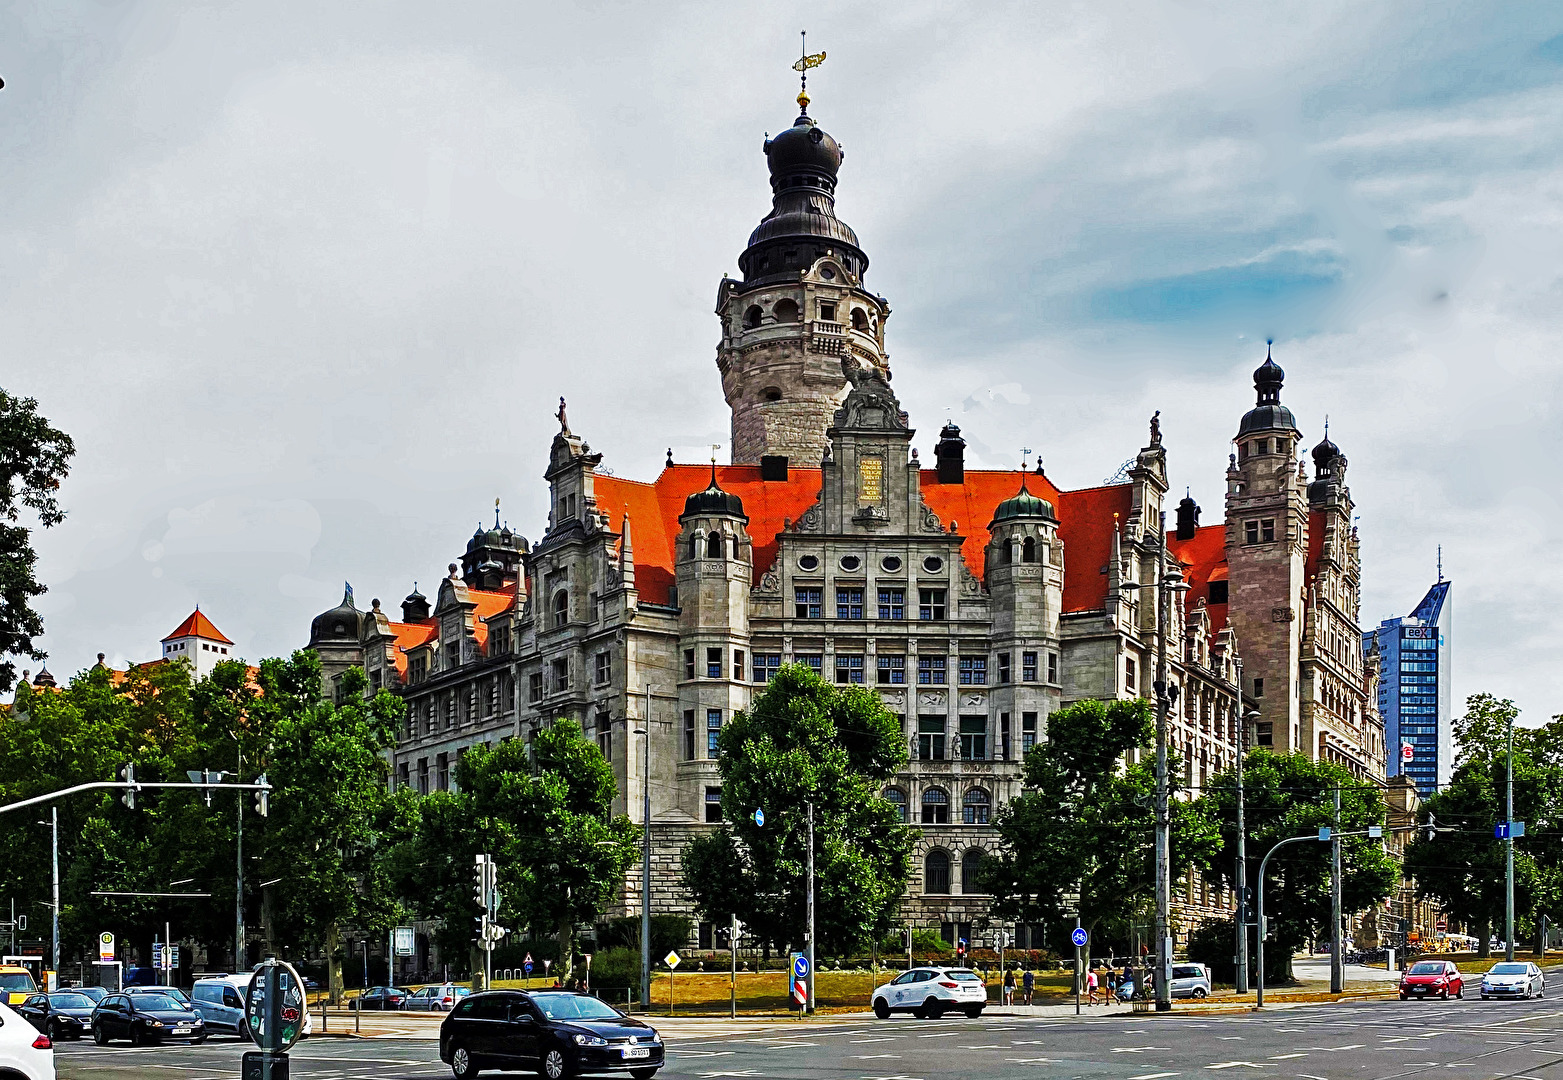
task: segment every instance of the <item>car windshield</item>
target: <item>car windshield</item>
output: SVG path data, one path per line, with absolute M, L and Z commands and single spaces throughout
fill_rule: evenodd
M 976 973 L 969 971 L 952 971 L 947 973 L 951 978 L 958 982 L 981 982 L 980 978 Z
M 1515 975 L 1526 974 L 1528 970 L 1526 965 L 1519 963 L 1501 963 L 1494 966 L 1491 970 L 1490 974 L 1505 975 Z
M 19 991 L 32 992 L 37 989 L 30 975 L 24 972 L 0 974 L 0 988 L 9 991 Z
M 1444 970 L 1442 963 L 1425 962 L 1416 964 L 1410 969 L 1409 974 L 1420 975 L 1425 975 L 1442 974 Z
M 157 1011 L 166 1010 L 179 1011 L 183 1010 L 183 1004 L 174 998 L 166 994 L 154 993 L 142 993 L 134 995 L 134 1002 L 137 1009 L 141 1011 Z
M 52 1007 L 63 1009 L 90 1009 L 94 1007 L 94 1002 L 85 995 L 70 993 L 51 994 L 48 1001 Z
M 610 1006 L 596 998 L 582 995 L 545 993 L 534 995 L 533 999 L 546 1017 L 552 1020 L 599 1020 L 616 1019 L 621 1015 Z

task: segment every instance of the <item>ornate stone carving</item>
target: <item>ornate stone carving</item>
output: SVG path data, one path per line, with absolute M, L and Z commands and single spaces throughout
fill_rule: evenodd
M 919 527 L 921 531 L 929 533 L 943 533 L 944 529 L 943 525 L 937 514 L 925 503 L 920 503 L 921 514 Z
M 918 694 L 918 703 L 920 707 L 941 710 L 945 708 L 945 693 L 942 689 L 932 691 L 923 691 Z
M 763 574 L 759 582 L 752 591 L 757 594 L 768 595 L 780 595 L 781 589 L 780 576 L 773 566 Z
M 821 529 L 823 516 L 821 504 L 815 501 L 794 524 L 793 529 L 800 532 L 817 532 Z

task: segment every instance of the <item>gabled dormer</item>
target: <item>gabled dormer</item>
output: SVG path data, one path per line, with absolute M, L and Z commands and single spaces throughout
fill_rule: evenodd
M 439 628 L 438 667 L 440 671 L 448 671 L 478 658 L 478 650 L 475 618 L 476 602 L 470 597 L 467 586 L 460 576 L 457 564 L 453 563 L 448 566 L 448 577 L 441 581 L 433 614 Z

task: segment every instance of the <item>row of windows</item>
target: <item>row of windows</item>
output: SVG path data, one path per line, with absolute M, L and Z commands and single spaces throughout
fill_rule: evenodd
M 865 618 L 864 588 L 840 586 L 834 590 L 835 618 L 839 620 L 861 620 Z M 809 620 L 824 619 L 824 589 L 820 586 L 798 586 L 794 588 L 795 618 Z M 925 621 L 941 621 L 947 618 L 947 589 L 918 589 L 918 619 Z M 893 621 L 904 620 L 906 616 L 906 588 L 881 588 L 877 590 L 878 619 Z
M 907 656 L 899 654 L 886 654 L 875 657 L 873 668 L 877 685 L 894 686 L 905 685 L 907 680 Z M 864 654 L 837 653 L 834 659 L 834 678 L 838 684 L 864 684 L 867 680 L 867 660 Z M 948 685 L 948 658 L 943 656 L 919 656 L 917 662 L 917 681 L 919 685 Z M 988 685 L 988 656 L 960 656 L 957 661 L 958 685 Z M 751 674 L 754 683 L 768 683 L 782 666 L 781 653 L 753 654 Z M 1021 665 L 1021 682 L 1036 682 L 1038 677 L 1040 653 L 1024 650 Z M 722 649 L 713 647 L 706 650 L 705 678 L 722 678 Z M 997 683 L 1006 685 L 1013 681 L 1013 655 L 1006 652 L 997 655 Z M 798 654 L 793 661 L 807 666 L 818 674 L 823 674 L 823 654 Z M 1056 684 L 1058 671 L 1058 654 L 1048 653 L 1046 657 L 1047 682 Z M 744 673 L 744 652 L 734 649 L 732 674 L 733 680 L 742 680 Z M 695 651 L 689 648 L 684 654 L 686 679 L 696 679 Z
M 723 725 L 723 711 L 719 709 L 706 709 L 704 757 L 715 760 L 719 757 L 718 739 Z M 695 709 L 685 710 L 683 716 L 684 760 L 696 760 L 698 745 L 697 713 Z
M 950 824 L 950 794 L 942 787 L 930 787 L 924 791 L 921 797 L 920 824 Z M 987 824 L 990 820 L 993 796 L 985 789 L 973 786 L 963 794 L 961 802 L 962 824 Z M 902 823 L 909 821 L 908 800 L 905 790 L 897 786 L 890 786 L 881 793 L 896 809 Z
M 959 716 L 954 746 L 947 746 L 947 718 L 941 715 L 918 716 L 916 739 L 916 756 L 918 760 L 940 761 L 946 759 L 947 749 L 955 749 L 957 760 L 980 761 L 989 759 L 987 716 Z M 1038 713 L 1023 712 L 1020 751 L 1021 757 L 1036 744 L 1038 732 Z M 997 758 L 1010 761 L 1012 740 L 1010 713 L 1001 713 L 999 720 L 999 742 Z
M 1418 661 L 1402 660 L 1399 666 L 1400 672 L 1435 672 L 1439 669 L 1436 661 Z
M 1273 542 L 1276 538 L 1275 519 L 1257 519 L 1246 521 L 1245 526 L 1245 539 L 1247 544 L 1256 544 L 1262 542 Z
M 1271 440 L 1266 437 L 1249 442 L 1245 441 L 1239 444 L 1239 452 L 1240 460 L 1245 460 L 1251 455 L 1264 455 L 1270 453 Z M 1289 440 L 1285 438 L 1275 438 L 1274 443 L 1274 453 L 1278 455 L 1287 455 L 1289 447 Z
M 924 893 L 938 895 L 949 894 L 951 883 L 951 855 L 942 849 L 934 848 L 926 854 L 924 864 Z M 972 848 L 965 852 L 961 861 L 961 892 L 970 894 L 980 892 L 980 869 L 986 853 L 980 848 Z M 970 930 L 964 935 L 969 938 Z

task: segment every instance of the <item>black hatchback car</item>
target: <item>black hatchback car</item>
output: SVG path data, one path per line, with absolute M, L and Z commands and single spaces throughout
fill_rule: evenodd
M 115 1038 L 126 1038 L 134 1045 L 179 1040 L 202 1043 L 207 1035 L 203 1020 L 190 1006 L 165 995 L 152 993 L 122 994 L 109 995 L 96 1007 L 91 1018 L 91 1030 L 96 1044 L 103 1045 Z
M 49 1035 L 53 1041 L 81 1038 L 90 1028 L 91 1015 L 97 1003 L 92 998 L 79 992 L 66 990 L 49 993 L 40 993 L 29 996 L 17 1009 L 35 1028 Z
M 376 986 L 350 1001 L 349 1005 L 352 1010 L 380 1011 L 397 1010 L 402 1009 L 410 993 L 407 989 L 390 986 Z
M 466 1080 L 485 1069 L 535 1071 L 548 1080 L 594 1075 L 628 1075 L 635 1080 L 650 1080 L 664 1063 L 664 1046 L 656 1030 L 592 996 L 569 991 L 540 991 L 529 993 L 502 990 L 474 994 L 462 1000 L 440 1026 L 440 1055 L 459 1080 Z

